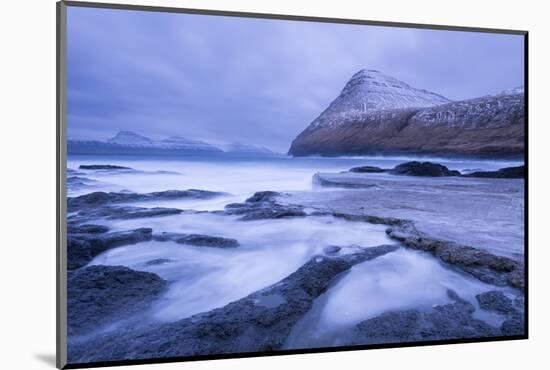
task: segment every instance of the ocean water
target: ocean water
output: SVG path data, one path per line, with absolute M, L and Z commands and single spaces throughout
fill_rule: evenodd
M 280 281 L 329 245 L 344 246 L 343 253 L 349 253 L 358 247 L 367 247 L 395 243 L 386 236 L 384 226 L 349 222 L 329 216 L 240 222 L 236 217 L 207 213 L 197 213 L 145 219 L 109 221 L 97 220 L 115 230 L 126 230 L 141 227 L 152 227 L 155 233 L 164 231 L 186 233 L 197 233 L 238 239 L 240 246 L 232 249 L 207 248 L 152 241 L 112 249 L 97 256 L 90 264 L 123 265 L 136 270 L 154 272 L 171 283 L 167 292 L 150 311 L 151 319 L 164 322 L 177 320 L 219 307 Z M 199 210 L 221 210 L 227 203 L 241 202 L 257 191 L 333 191 L 312 186 L 312 176 L 317 172 L 341 172 L 355 166 L 368 165 L 390 168 L 412 158 L 279 158 L 214 160 L 206 158 L 183 159 L 179 158 L 144 159 L 139 157 L 104 157 L 83 156 L 68 158 L 68 168 L 79 171 L 73 175 L 93 180 L 92 186 L 67 189 L 69 197 L 96 191 L 129 191 L 141 193 L 154 191 L 196 189 L 227 192 L 229 195 L 209 200 L 180 200 L 131 204 L 149 207 L 159 206 Z M 288 345 L 292 348 L 325 345 L 338 345 L 344 332 L 357 323 L 388 310 L 447 303 L 446 289 L 453 289 L 464 298 L 475 303 L 474 295 L 492 288 L 439 263 L 431 256 L 402 248 L 396 252 L 356 266 L 336 283 L 316 304 L 314 309 L 300 324 L 302 335 L 294 333 Z M 435 159 L 451 168 L 463 171 L 473 169 L 491 170 L 521 164 L 509 161 L 464 161 Z M 82 164 L 112 164 L 130 167 L 137 171 L 91 171 L 77 169 Z M 169 259 L 168 263 L 150 266 L 146 263 L 158 258 Z M 487 321 L 497 324 L 501 318 L 487 317 Z

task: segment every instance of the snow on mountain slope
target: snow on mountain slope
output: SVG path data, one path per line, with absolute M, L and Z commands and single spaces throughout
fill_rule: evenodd
M 235 153 L 262 154 L 269 155 L 276 154 L 268 148 L 263 147 L 246 144 L 238 142 L 235 142 L 230 144 L 222 146 L 222 149 L 226 152 L 231 153 Z
M 344 155 L 399 154 L 420 154 L 490 156 L 523 156 L 525 123 L 523 87 L 506 90 L 495 95 L 453 102 L 437 94 L 413 88 L 404 83 L 375 71 L 361 70 L 352 77 L 340 94 L 327 109 L 294 139 L 288 153 L 296 156 L 319 155 L 335 156 Z
M 338 125 L 346 121 L 373 111 L 390 110 L 404 108 L 415 108 L 430 107 L 451 102 L 450 100 L 438 94 L 424 90 L 414 88 L 395 78 L 386 75 L 378 71 L 362 69 L 349 80 L 340 94 L 319 117 L 311 123 L 310 129 Z
M 109 143 L 123 145 L 150 145 L 155 142 L 151 139 L 146 137 L 138 134 L 131 131 L 120 131 L 112 138 L 108 140 Z

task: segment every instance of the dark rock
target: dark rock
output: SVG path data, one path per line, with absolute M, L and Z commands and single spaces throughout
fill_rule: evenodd
M 524 315 L 519 313 L 515 313 L 512 317 L 508 319 L 503 322 L 500 328 L 502 335 L 507 336 L 523 336 L 525 333 L 525 326 Z
M 518 166 L 516 167 L 509 167 L 500 169 L 496 171 L 483 171 L 473 172 L 464 176 L 468 177 L 485 178 L 524 178 L 525 176 L 524 170 L 524 166 Z
M 296 217 L 303 217 L 308 215 L 303 211 L 304 207 L 299 205 L 289 205 L 278 203 L 275 198 L 281 195 L 280 193 L 269 191 L 255 193 L 252 197 L 248 198 L 244 203 L 234 203 L 226 205 L 223 214 L 230 215 L 241 215 L 240 220 L 246 221 L 266 219 L 272 219 Z
M 88 170 L 131 170 L 131 168 L 122 166 L 114 165 L 81 165 L 80 164 L 79 169 Z
M 500 291 L 489 291 L 476 295 L 476 298 L 481 308 L 487 310 L 496 312 L 502 314 L 509 314 L 516 311 L 514 307 L 511 299 L 507 297 Z
M 500 330 L 491 326 L 480 320 L 473 318 L 474 306 L 460 297 L 453 291 L 449 289 L 448 296 L 455 301 L 448 304 L 436 306 L 427 311 L 411 310 L 388 312 L 376 317 L 362 322 L 357 325 L 357 337 L 355 342 L 359 344 L 410 342 L 416 342 L 426 340 L 441 340 L 501 336 Z
M 76 224 L 71 224 L 70 222 L 67 226 L 67 232 L 70 234 L 76 234 L 80 233 L 89 234 L 99 234 L 107 232 L 109 229 L 108 227 L 103 225 L 85 224 L 80 225 Z
M 144 309 L 165 290 L 168 283 L 153 273 L 135 271 L 122 266 L 91 266 L 69 273 L 67 285 L 67 303 L 68 335 L 80 335 L 97 330 L 102 326 L 120 319 L 126 319 Z
M 175 260 L 163 258 L 157 258 L 159 259 L 154 259 L 146 262 L 145 265 L 148 266 L 152 266 L 164 264 L 172 262 Z
M 421 313 L 416 310 L 405 310 L 407 311 L 389 312 L 385 313 L 377 317 L 363 321 L 357 325 L 359 335 L 355 342 L 358 344 L 385 343 L 392 343 L 412 341 L 419 338 L 417 334 L 421 318 Z
M 240 245 L 239 244 L 238 241 L 234 239 L 200 234 L 188 234 L 168 232 L 162 232 L 162 233 L 153 235 L 154 240 L 163 242 L 166 241 L 173 241 L 179 244 L 185 244 L 189 245 L 210 247 L 223 248 L 234 248 Z
M 133 230 L 114 232 L 99 234 L 68 234 L 67 239 L 67 261 L 68 269 L 74 269 L 82 267 L 92 260 L 96 256 L 105 251 L 112 248 L 127 245 L 135 244 L 144 241 L 149 241 L 152 237 L 152 229 L 148 228 L 141 228 Z
M 124 332 L 125 341 L 121 341 L 119 333 L 103 335 L 86 343 L 69 346 L 69 362 L 107 361 L 120 360 L 204 355 L 266 351 L 271 351 L 281 349 L 293 327 L 301 317 L 311 309 L 314 300 L 325 291 L 334 278 L 357 263 L 372 259 L 395 250 L 397 246 L 380 246 L 365 249 L 353 255 L 337 257 L 316 256 L 282 281 L 220 308 L 172 323 L 150 328 Z
M 388 172 L 392 174 L 398 175 L 419 176 L 433 177 L 454 176 L 459 176 L 461 172 L 453 170 L 449 170 L 446 166 L 440 164 L 429 162 L 424 162 L 413 161 L 404 163 L 398 165 Z
M 400 241 L 403 245 L 410 248 L 429 252 L 444 262 L 453 265 L 470 274 L 482 281 L 491 284 L 501 286 L 508 285 L 523 290 L 525 276 L 523 264 L 507 257 L 494 255 L 488 252 L 473 247 L 460 245 L 456 243 L 442 240 L 435 239 L 417 230 L 412 223 L 404 223 L 397 226 L 391 227 L 386 230 L 387 235 L 393 239 Z
M 69 216 L 69 219 L 73 221 L 85 221 L 98 218 L 115 219 L 132 219 L 167 216 L 180 214 L 184 211 L 175 208 L 155 207 L 151 208 L 127 206 L 116 206 L 114 207 L 106 206 L 94 208 L 89 208 L 78 211 L 78 213 Z
M 95 207 L 103 205 L 108 205 L 118 203 L 141 201 L 172 200 L 177 199 L 210 199 L 217 196 L 224 195 L 225 193 L 192 189 L 182 191 L 178 190 L 172 190 L 142 194 L 122 192 L 108 192 L 95 192 L 75 197 L 69 197 L 67 202 L 69 211 L 73 211 L 79 209 L 89 207 Z
M 334 255 L 338 254 L 338 253 L 342 248 L 338 246 L 328 246 L 323 249 L 323 252 L 328 255 Z
M 263 191 L 261 192 L 256 192 L 253 196 L 246 199 L 247 204 L 248 203 L 269 202 L 273 202 L 275 201 L 275 197 L 283 195 L 281 193 L 273 191 Z
M 332 187 L 345 188 L 354 189 L 371 188 L 379 186 L 374 183 L 371 184 L 362 182 L 344 181 L 333 181 L 326 178 L 317 172 L 312 178 L 312 183 L 315 185 L 319 185 L 325 187 Z
M 388 170 L 380 168 L 381 167 L 371 166 L 361 166 L 359 167 L 355 167 L 350 169 L 349 172 L 358 173 L 382 173 L 388 171 Z

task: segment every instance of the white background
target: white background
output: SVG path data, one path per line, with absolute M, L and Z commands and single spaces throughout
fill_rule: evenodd
M 55 349 L 55 16 L 55 0 L 12 0 L 3 2 L 0 26 L 2 78 L 0 84 L 2 99 L 0 120 L 1 180 L 0 223 L 2 231 L 0 255 L 1 292 L 0 315 L 0 367 L 7 369 L 32 369 L 53 368 Z M 455 369 L 474 368 L 509 369 L 547 367 L 550 345 L 549 308 L 549 279 L 550 245 L 547 239 L 548 199 L 548 128 L 550 124 L 549 53 L 549 22 L 545 1 L 469 0 L 444 1 L 438 0 L 340 0 L 336 1 L 272 0 L 137 1 L 127 0 L 135 4 L 160 5 L 271 13 L 499 28 L 526 29 L 530 31 L 530 93 L 529 97 L 530 165 L 530 311 L 530 340 L 519 341 L 348 352 L 141 366 L 134 369 L 276 369 L 297 367 L 324 369 L 381 369 L 403 367 L 409 369 Z

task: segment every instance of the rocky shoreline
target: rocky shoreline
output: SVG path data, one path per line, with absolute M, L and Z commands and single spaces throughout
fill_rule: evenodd
M 144 194 L 95 192 L 68 199 L 68 214 L 69 362 L 74 363 L 267 351 L 284 349 L 293 327 L 311 308 L 315 300 L 330 291 L 331 284 L 355 266 L 404 248 L 428 253 L 450 269 L 454 269 L 494 287 L 476 296 L 476 302 L 467 301 L 450 289 L 447 294 L 452 303 L 434 306 L 430 309 L 415 308 L 387 312 L 357 323 L 346 345 L 412 342 L 434 340 L 510 336 L 522 336 L 524 332 L 524 307 L 525 272 L 523 260 L 496 254 L 485 248 L 442 238 L 421 222 L 417 224 L 415 210 L 397 214 L 391 208 L 381 213 L 375 204 L 357 207 L 355 192 L 374 192 L 395 197 L 401 194 L 401 188 L 370 178 L 384 173 L 397 174 L 396 178 L 422 176 L 448 177 L 454 181 L 473 181 L 477 176 L 458 174 L 440 165 L 411 162 L 393 170 L 370 168 L 352 169 L 353 181 L 345 174 L 315 175 L 314 180 L 321 185 L 331 182 L 344 189 L 342 194 L 298 194 L 261 191 L 241 203 L 227 204 L 223 210 L 207 212 L 221 217 L 235 217 L 242 223 L 259 221 L 315 217 L 331 217 L 353 223 L 359 222 L 387 226 L 385 234 L 397 244 L 372 247 L 352 246 L 353 253 L 343 246 L 327 245 L 323 253 L 315 256 L 281 281 L 221 307 L 173 322 L 163 323 L 147 318 L 147 314 L 172 283 L 153 273 L 137 271 L 121 266 L 87 265 L 93 258 L 112 248 L 153 241 L 220 249 L 240 248 L 239 240 L 219 235 L 157 231 L 152 228 L 113 231 L 103 224 L 105 220 L 145 218 L 174 215 L 198 211 L 159 207 L 147 208 L 128 205 L 136 201 L 176 199 L 210 199 L 226 193 L 198 190 L 174 190 Z M 495 171 L 496 181 L 521 181 L 523 170 Z M 502 322 L 496 326 L 479 319 L 474 313 L 480 310 L 498 315 Z M 158 258 L 147 261 L 149 265 L 170 264 L 170 259 Z M 365 193 L 359 198 L 373 200 L 372 194 Z M 512 175 L 513 180 L 502 179 L 503 173 Z M 140 316 L 144 318 L 137 323 L 131 319 Z M 507 288 L 505 295 L 499 288 Z

